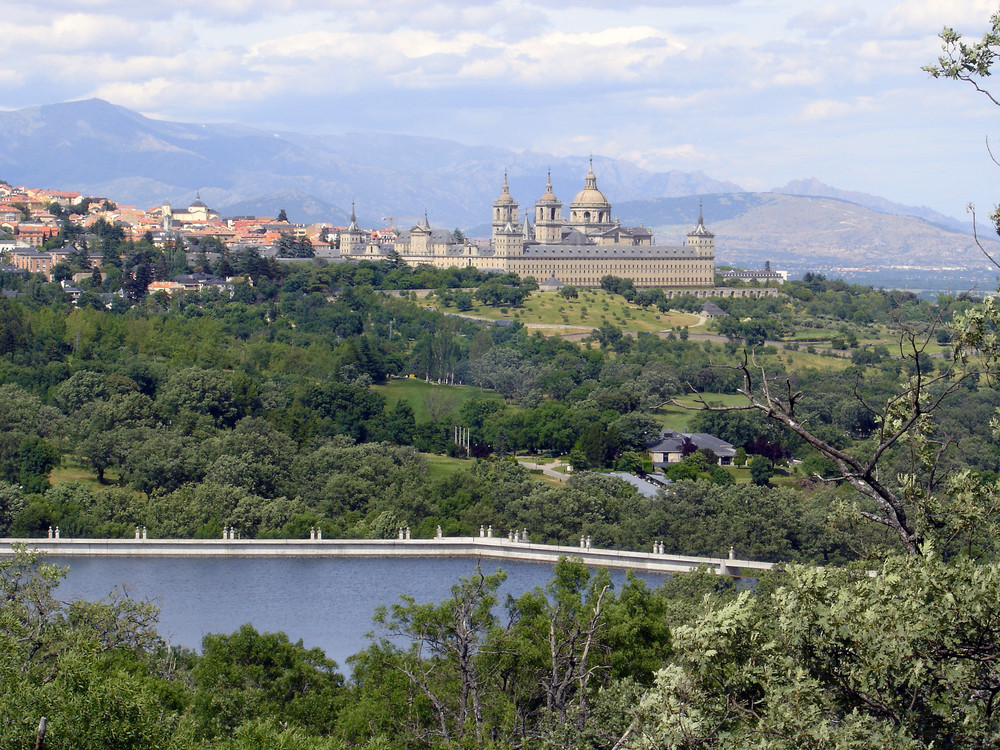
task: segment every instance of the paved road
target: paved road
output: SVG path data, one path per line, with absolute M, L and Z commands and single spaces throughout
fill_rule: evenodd
M 567 466 L 567 464 L 560 462 L 553 464 L 537 464 L 525 459 L 517 458 L 518 463 L 530 470 L 540 470 L 544 476 L 550 477 L 558 481 L 563 482 L 568 481 L 569 475 L 553 470 L 557 466 Z

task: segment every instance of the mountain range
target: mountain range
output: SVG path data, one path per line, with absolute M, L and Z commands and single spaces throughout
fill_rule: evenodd
M 292 221 L 345 223 L 354 204 L 361 225 L 379 227 L 391 221 L 404 227 L 427 215 L 432 226 L 463 227 L 471 237 L 488 235 L 490 210 L 506 173 L 512 194 L 529 213 L 550 172 L 555 193 L 568 205 L 589 167 L 587 156 L 568 157 L 385 133 L 311 134 L 265 131 L 244 125 L 180 123 L 156 120 L 97 98 L 0 112 L 0 178 L 14 184 L 79 191 L 147 209 L 162 202 L 185 206 L 197 196 L 224 215 L 276 215 L 283 207 Z M 709 227 L 716 233 L 718 260 L 757 266 L 770 259 L 792 270 L 920 268 L 932 273 L 943 269 L 990 272 L 967 224 L 924 207 L 901 206 L 876 196 L 838 190 L 813 179 L 797 180 L 767 193 L 748 192 L 733 183 L 713 179 L 701 172 L 649 172 L 628 161 L 594 156 L 593 168 L 621 223 L 653 227 L 660 242 L 676 244 L 696 222 L 700 203 Z M 1000 258 L 1000 243 L 988 241 L 985 250 Z

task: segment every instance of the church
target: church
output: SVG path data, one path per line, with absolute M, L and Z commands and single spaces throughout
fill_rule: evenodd
M 552 279 L 577 286 L 598 286 L 603 276 L 610 275 L 631 279 L 637 287 L 711 287 L 714 283 L 714 236 L 705 226 L 700 211 L 697 225 L 688 235 L 684 246 L 655 245 L 652 233 L 646 227 L 625 227 L 612 217 L 612 205 L 598 187 L 592 163 L 582 188 L 570 204 L 568 221 L 563 215 L 563 205 L 553 192 L 550 174 L 544 194 L 535 202 L 533 220 L 526 214 L 522 220 L 519 215 L 519 205 L 510 193 L 505 174 L 500 196 L 493 203 L 491 240 L 487 243 L 456 242 L 448 230 L 431 228 L 427 220 L 401 233 L 395 244 L 396 253 L 410 265 L 426 264 L 444 268 L 455 266 L 516 273 L 521 277 L 533 276 L 540 283 Z
M 168 231 L 177 226 L 185 224 L 194 224 L 205 223 L 220 220 L 220 213 L 210 208 L 201 200 L 199 191 L 194 202 L 186 209 L 174 209 L 169 202 L 165 202 L 161 207 L 152 209 L 148 212 L 150 216 L 159 217 L 162 229 Z

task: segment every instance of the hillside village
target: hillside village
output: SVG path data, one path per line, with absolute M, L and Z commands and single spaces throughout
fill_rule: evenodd
M 0 233 L 0 248 L 11 265 L 28 272 L 45 274 L 48 280 L 53 280 L 53 268 L 84 248 L 97 246 L 99 238 L 92 229 L 99 222 L 122 228 L 126 240 L 139 241 L 144 239 L 159 247 L 182 242 L 186 248 L 206 247 L 232 251 L 255 246 L 263 256 L 290 259 L 308 257 L 335 258 L 347 245 L 342 239 L 350 228 L 322 223 L 304 225 L 291 223 L 284 218 L 250 216 L 222 217 L 198 199 L 185 209 L 172 209 L 169 203 L 145 209 L 117 204 L 104 197 L 86 196 L 78 192 L 11 186 L 0 182 Z M 381 244 L 394 242 L 396 235 L 395 229 L 367 231 L 364 239 Z M 60 242 L 65 227 L 77 228 L 79 234 L 70 242 Z M 87 258 L 95 269 L 101 266 L 100 252 L 88 252 Z

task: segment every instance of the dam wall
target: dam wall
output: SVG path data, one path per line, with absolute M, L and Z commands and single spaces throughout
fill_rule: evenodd
M 366 540 L 338 539 L 276 540 L 254 539 L 100 539 L 0 538 L 0 556 L 13 554 L 17 545 L 52 556 L 124 557 L 129 556 L 154 557 L 356 557 L 464 557 L 554 564 L 562 556 L 577 558 L 589 566 L 662 573 L 685 572 L 704 566 L 719 574 L 737 577 L 771 569 L 773 563 L 726 558 L 691 557 L 658 552 L 642 552 L 539 544 L 492 537 L 446 537 L 431 539 L 384 539 Z

